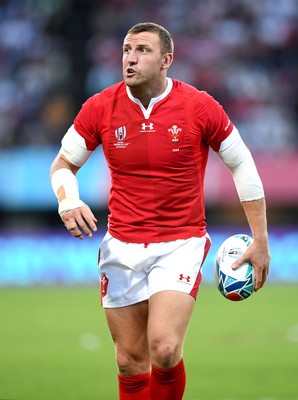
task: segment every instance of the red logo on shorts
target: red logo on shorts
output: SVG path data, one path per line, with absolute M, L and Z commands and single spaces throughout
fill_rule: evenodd
M 106 275 L 105 274 L 103 275 L 102 276 L 100 280 L 100 287 L 101 295 L 101 299 L 103 299 L 107 293 L 108 285 L 109 280 L 108 279 Z
M 190 281 L 191 277 L 189 276 L 185 276 L 182 274 L 179 275 L 179 280 L 182 281 L 187 282 L 185 283 L 190 283 Z

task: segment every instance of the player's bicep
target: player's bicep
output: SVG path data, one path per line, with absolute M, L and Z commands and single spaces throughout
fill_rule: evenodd
M 75 129 L 73 124 L 66 133 L 63 138 L 61 143 L 62 145 L 59 153 L 63 155 L 68 161 L 79 168 L 86 163 L 93 151 L 88 150 L 84 139 Z
M 231 169 L 235 167 L 242 162 L 247 158 L 251 156 L 249 151 L 247 147 L 243 141 L 236 127 L 233 127 L 233 129 L 229 136 L 224 140 L 221 143 L 218 153 L 218 155 L 226 166 Z
M 263 186 L 251 153 L 243 141 L 237 129 L 234 127 L 231 133 L 221 144 L 219 152 L 217 153 L 223 162 L 230 170 L 233 176 L 238 194 L 241 201 L 249 201 L 259 199 L 265 196 L 264 195 Z

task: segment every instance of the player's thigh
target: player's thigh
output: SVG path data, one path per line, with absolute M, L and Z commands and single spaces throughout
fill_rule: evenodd
M 169 362 L 174 364 L 180 360 L 182 353 L 184 340 L 189 322 L 193 311 L 195 300 L 193 297 L 185 293 L 174 291 L 161 291 L 150 297 L 149 302 L 148 336 L 149 345 L 151 353 L 162 353 L 161 357 L 169 358 L 173 357 L 173 360 Z M 169 352 L 172 354 L 165 354 Z
M 144 359 L 148 353 L 147 328 L 148 316 L 148 301 L 143 301 L 133 305 L 116 308 L 106 308 L 105 313 L 108 326 L 113 340 L 116 346 L 116 351 L 120 357 L 138 357 L 138 355 L 144 355 Z

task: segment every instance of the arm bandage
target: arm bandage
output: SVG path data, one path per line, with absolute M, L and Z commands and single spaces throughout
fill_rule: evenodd
M 86 205 L 80 200 L 79 195 L 78 182 L 76 177 L 70 169 L 66 168 L 62 168 L 57 170 L 53 173 L 51 181 L 53 189 L 59 201 L 59 206 L 58 211 L 61 217 L 67 211 Z M 76 131 L 73 125 L 72 125 L 62 139 L 62 145 L 59 153 L 63 155 L 69 162 L 78 167 L 82 167 L 89 158 L 92 153 L 92 151 L 87 150 L 84 138 Z
M 59 201 L 59 205 L 58 210 L 60 217 L 66 212 L 72 209 L 78 208 L 86 205 L 80 200 L 79 195 L 78 182 L 76 177 L 69 168 L 62 168 L 57 170 L 53 173 L 51 181 L 54 192 Z
M 241 138 L 238 131 L 235 127 L 226 140 L 223 141 L 219 150 L 218 155 L 226 166 L 229 168 L 232 173 L 238 195 L 241 201 L 250 201 L 259 199 L 264 197 L 264 192 L 262 183 L 255 164 L 251 154 Z
M 75 130 L 74 125 L 72 125 L 68 130 L 64 136 L 61 142 L 62 146 L 59 152 L 64 155 L 67 159 L 69 161 L 76 166 L 79 167 L 83 166 L 89 158 L 93 151 L 87 150 L 84 138 Z

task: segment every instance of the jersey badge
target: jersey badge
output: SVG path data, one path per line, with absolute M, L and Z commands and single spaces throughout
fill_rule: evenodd
M 125 139 L 126 135 L 126 127 L 124 126 L 122 126 L 118 128 L 115 131 L 115 135 L 118 141 L 123 141 Z
M 181 144 L 183 140 L 184 135 L 182 129 L 176 125 L 172 125 L 168 130 L 167 135 L 168 133 L 168 139 L 171 145 L 176 146 Z
M 122 127 L 119 127 L 114 131 L 117 141 L 118 142 L 114 143 L 115 148 L 121 149 L 125 148 L 130 144 L 129 142 L 125 142 L 124 139 L 125 139 L 127 135 L 127 131 L 125 126 L 120 126 Z

